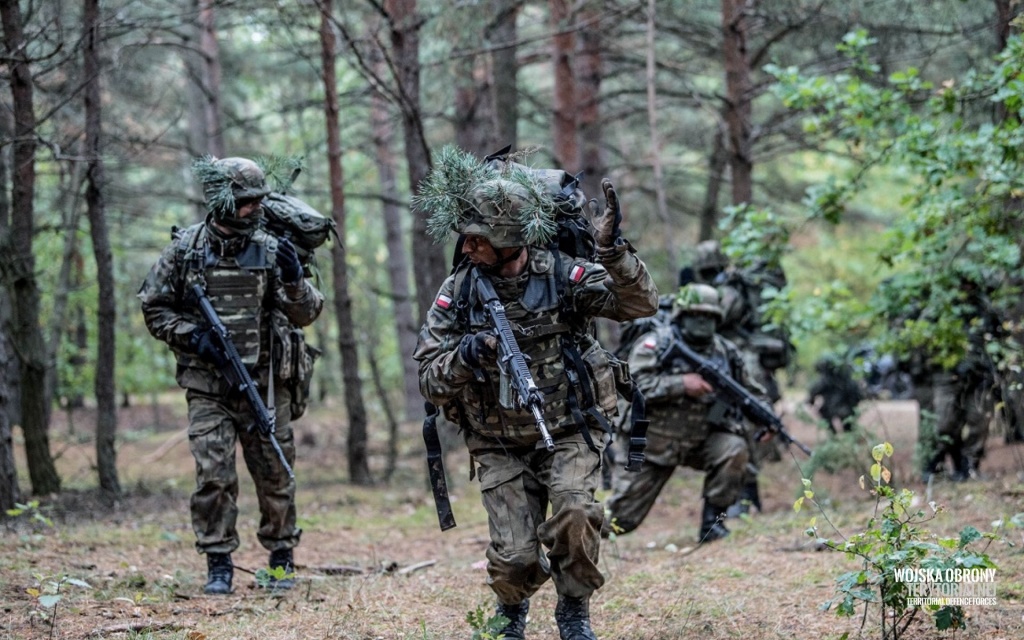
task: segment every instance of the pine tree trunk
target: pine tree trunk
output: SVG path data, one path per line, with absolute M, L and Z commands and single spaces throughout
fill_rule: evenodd
M 550 17 L 553 34 L 552 41 L 552 61 L 554 84 L 552 130 L 553 151 L 556 165 L 571 171 L 580 165 L 576 111 L 577 107 L 576 99 L 575 80 L 572 67 L 572 60 L 574 55 L 575 37 L 570 24 L 571 0 L 550 0 Z
M 752 179 L 753 165 L 751 135 L 751 120 L 752 114 L 750 69 L 747 48 L 748 25 L 746 12 L 752 9 L 757 0 L 722 0 L 723 49 L 725 65 L 727 106 L 725 119 L 728 129 L 728 148 L 732 182 L 732 205 L 738 205 L 752 202 Z
M 344 196 L 344 181 L 341 160 L 342 151 L 340 137 L 335 57 L 336 53 L 336 39 L 332 24 L 330 2 L 322 6 L 320 38 L 321 44 L 323 83 L 325 94 L 325 113 L 332 214 L 341 241 L 332 245 L 332 263 L 334 306 L 338 327 L 338 344 L 341 357 L 345 401 L 349 422 L 349 428 L 347 444 L 350 481 L 358 486 L 372 484 L 368 461 L 367 418 L 362 396 L 362 388 L 359 372 L 358 354 L 344 245 L 346 241 L 346 216 Z
M 54 464 L 48 441 L 48 401 L 45 390 L 46 376 L 46 347 L 40 324 L 40 295 L 35 275 L 36 266 L 33 253 L 36 132 L 33 97 L 33 80 L 26 53 L 19 2 L 0 2 L 0 17 L 3 21 L 4 41 L 9 62 L 14 121 L 12 196 L 10 250 L 3 256 L 9 261 L 8 270 L 12 291 L 12 344 L 20 360 L 21 404 L 22 423 L 29 473 L 34 494 L 41 495 L 59 492 L 61 483 Z
M 518 100 L 517 76 L 518 72 L 517 53 L 517 35 L 516 20 L 521 4 L 521 0 L 493 0 L 495 18 L 489 31 L 489 42 L 492 49 L 491 59 L 494 124 L 496 147 L 500 148 L 510 144 L 514 150 L 517 144 Z
M 102 121 L 99 48 L 100 44 L 99 0 L 84 0 L 83 29 L 85 87 L 84 94 L 86 121 L 86 155 L 88 162 L 86 200 L 98 282 L 97 333 L 97 350 L 94 386 L 97 403 L 96 443 L 97 467 L 100 490 L 110 497 L 118 497 L 121 493 L 116 464 L 117 407 L 115 381 L 116 361 L 115 357 L 116 295 L 114 285 L 113 260 L 107 223 L 104 197 L 105 177 L 102 155 Z
M 600 88 L 603 71 L 601 25 L 598 21 L 600 7 L 589 4 L 581 15 L 581 21 L 584 25 L 579 32 L 580 46 L 576 61 L 578 120 L 578 127 L 580 140 L 580 167 L 563 167 L 566 171 L 574 172 L 583 171 L 582 188 L 587 197 L 601 199 L 601 181 L 606 172 L 602 151 L 602 135 L 600 103 Z

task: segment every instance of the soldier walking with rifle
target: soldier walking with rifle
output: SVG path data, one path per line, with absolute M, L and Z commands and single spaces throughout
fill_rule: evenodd
M 520 164 L 499 172 L 463 152 L 447 148 L 420 189 L 419 204 L 431 214 L 428 224 L 439 240 L 452 231 L 462 234 L 462 260 L 441 287 L 422 327 L 414 357 L 419 362 L 421 393 L 462 429 L 488 516 L 491 541 L 486 553 L 488 584 L 498 597 L 497 613 L 510 620 L 501 633 L 508 640 L 524 638 L 530 597 L 550 578 L 558 595 L 555 617 L 561 640 L 595 640 L 589 616 L 589 598 L 606 580 L 598 566 L 603 507 L 594 500 L 600 481 L 605 426 L 616 411 L 616 381 L 627 372 L 592 336 L 593 318 L 601 316 L 621 321 L 653 314 L 657 307 L 657 290 L 648 272 L 618 230 L 622 217 L 616 192 L 610 181 L 603 181 L 605 208 L 593 214 L 596 262 L 570 255 L 548 244 L 557 230 L 556 215 L 579 215 L 586 200 L 565 172 L 525 170 Z M 448 523 L 439 508 L 443 529 L 455 525 L 448 512 Z M 565 180 L 544 181 L 557 173 Z
M 648 426 L 646 461 L 637 475 L 614 470 L 613 494 L 608 500 L 609 515 L 603 533 L 629 533 L 641 524 L 677 466 L 684 465 L 704 472 L 703 503 L 698 542 L 703 543 L 724 538 L 730 533 L 723 523 L 725 510 L 735 502 L 743 485 L 749 455 L 744 417 L 765 433 L 780 434 L 783 441 L 792 442 L 767 402 L 766 392 L 753 380 L 737 347 L 715 333 L 723 317 L 717 290 L 707 284 L 692 284 L 682 287 L 675 298 L 670 322 L 638 338 L 629 356 L 629 367 L 646 399 Z
M 284 578 L 273 574 L 269 586 L 280 590 L 293 587 L 294 549 L 302 532 L 296 525 L 292 399 L 293 355 L 283 339 L 291 326 L 308 326 L 317 318 L 323 307 L 323 295 L 306 279 L 294 245 L 263 230 L 261 200 L 270 193 L 263 171 L 253 161 L 242 158 L 200 158 L 192 166 L 202 185 L 208 214 L 205 221 L 178 232 L 148 274 L 138 294 L 150 334 L 168 344 L 176 356 L 178 384 L 187 391 L 190 448 L 196 463 L 197 483 L 190 504 L 197 551 L 207 556 L 208 580 L 203 591 L 208 594 L 231 593 L 233 573 L 231 554 L 240 544 L 236 529 L 238 482 L 235 460 L 236 443 L 241 443 L 244 460 L 255 485 L 261 517 L 257 537 L 269 553 L 269 567 L 284 570 Z

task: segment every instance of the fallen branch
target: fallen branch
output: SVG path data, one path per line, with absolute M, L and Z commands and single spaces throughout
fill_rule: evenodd
M 104 637 L 109 634 L 118 633 L 139 633 L 168 630 L 177 631 L 185 629 L 187 627 L 175 622 L 136 622 L 132 623 L 124 623 L 103 627 L 92 631 L 85 637 Z
M 183 429 L 176 432 L 169 437 L 154 451 L 142 459 L 143 464 L 150 464 L 159 460 L 167 454 L 172 449 L 180 443 L 188 438 L 188 429 Z
M 308 567 L 309 570 L 321 573 L 325 575 L 342 575 L 361 574 L 365 572 L 361 567 L 346 565 L 327 565 L 325 566 L 318 566 Z
M 406 567 L 399 570 L 398 573 L 402 575 L 409 574 L 421 569 L 432 566 L 438 561 L 432 559 L 414 564 Z

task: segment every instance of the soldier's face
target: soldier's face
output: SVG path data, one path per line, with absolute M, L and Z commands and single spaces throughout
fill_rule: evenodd
M 499 259 L 498 252 L 485 237 L 473 234 L 466 234 L 462 248 L 462 253 L 467 256 L 472 263 L 477 265 L 490 266 L 497 263 Z
M 248 217 L 256 212 L 260 209 L 263 198 L 261 196 L 256 198 L 240 199 L 236 201 L 236 218 L 243 219 Z

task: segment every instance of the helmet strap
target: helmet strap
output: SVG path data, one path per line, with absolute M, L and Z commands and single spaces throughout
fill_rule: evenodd
M 483 268 L 485 272 L 492 274 L 497 273 L 504 266 L 518 259 L 521 255 L 525 247 L 519 245 L 514 252 L 503 258 L 499 257 L 498 261 L 492 265 L 489 265 Z

